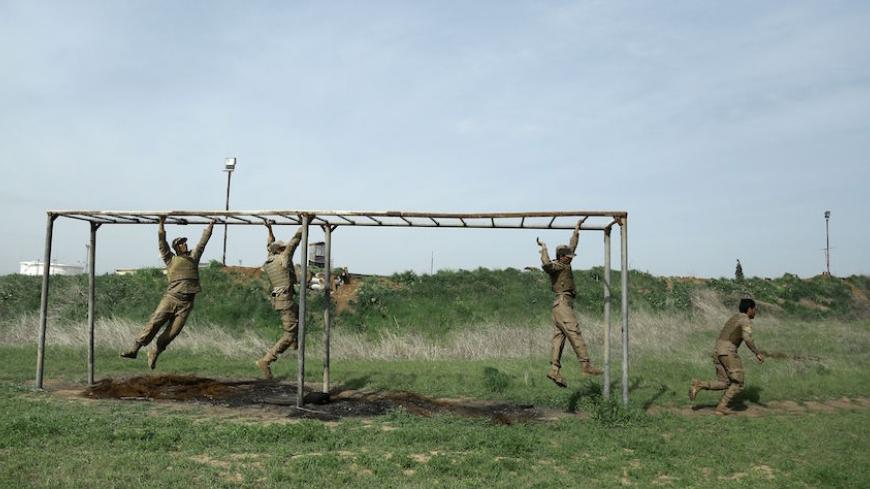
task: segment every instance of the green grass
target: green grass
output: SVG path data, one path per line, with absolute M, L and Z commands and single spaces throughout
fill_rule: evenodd
M 450 332 L 487 324 L 535 324 L 548 319 L 552 297 L 547 277 L 542 271 L 492 270 L 482 268 L 472 271 L 440 271 L 433 275 L 418 275 L 412 272 L 397 273 L 388 279 L 364 278 L 353 308 L 337 315 L 335 325 L 376 337 L 382 331 L 413 331 L 431 338 L 440 337 Z M 741 281 L 730 279 L 684 279 L 654 276 L 640 271 L 630 271 L 631 304 L 634 309 L 655 313 L 693 317 L 693 296 L 713 290 L 722 304 L 732 311 L 742 295 L 748 293 L 764 303 L 764 308 L 785 318 L 853 320 L 870 318 L 870 279 L 862 276 L 843 278 L 819 276 L 804 280 L 788 273 L 777 279 L 751 278 Z M 235 331 L 251 330 L 266 331 L 272 326 L 273 314 L 267 296 L 268 285 L 263 278 L 248 279 L 213 262 L 201 272 L 203 292 L 199 294 L 189 324 L 216 324 Z M 141 270 L 129 276 L 105 275 L 97 277 L 97 317 L 117 317 L 142 322 L 149 317 L 165 289 L 165 276 L 157 268 Z M 38 314 L 41 277 L 0 275 L 0 323 L 12 321 L 23 315 Z M 51 283 L 52 315 L 67 322 L 84 321 L 87 316 L 87 278 L 83 276 L 53 277 Z M 601 316 L 603 269 L 596 267 L 588 270 L 576 270 L 577 295 L 576 308 L 582 314 Z M 319 292 L 309 295 L 311 311 L 322 311 L 323 299 Z M 309 324 L 313 331 L 322 327 L 322 313 L 309 314 Z M 614 271 L 614 294 L 619 294 L 619 273 Z
M 0 397 L 0 487 L 236 487 L 240 486 L 285 487 L 291 484 L 320 487 L 621 487 L 625 481 L 645 488 L 665 481 L 676 487 L 866 487 L 870 480 L 866 462 L 870 449 L 870 411 L 725 419 L 709 417 L 646 416 L 634 409 L 613 424 L 614 416 L 503 426 L 486 421 L 446 416 L 419 418 L 400 411 L 368 421 L 350 420 L 332 424 L 310 421 L 287 423 L 213 417 L 207 408 L 171 409 L 160 403 L 73 401 L 35 392 L 7 379 L 20 378 L 23 373 L 4 361 Z M 420 366 L 355 363 L 340 370 L 344 377 L 350 368 L 363 377 L 385 369 L 393 371 L 381 378 L 416 386 L 424 372 Z M 207 374 L 235 374 L 243 366 L 203 356 L 188 358 L 185 362 L 199 361 Z M 456 371 L 434 377 L 437 392 L 455 380 Z M 476 392 L 487 389 L 485 381 L 467 387 Z M 485 370 L 467 364 L 468 376 Z M 55 361 L 75 359 L 55 351 Z M 417 380 L 400 375 L 404 369 L 415 373 Z M 435 365 L 429 372 L 442 371 L 447 365 Z
M 683 363 L 639 353 L 633 373 L 632 406 L 626 410 L 599 399 L 600 383 L 581 379 L 575 368 L 565 368 L 572 389 L 560 390 L 544 379 L 545 359 L 473 361 L 334 361 L 333 378 L 347 386 L 409 390 L 437 397 L 470 397 L 510 400 L 565 410 L 581 409 L 592 414 L 588 419 L 504 426 L 485 421 L 446 416 L 419 418 L 400 411 L 368 421 L 270 423 L 248 419 L 215 418 L 207 408 L 171 409 L 161 403 L 73 401 L 31 391 L 35 352 L 32 346 L 1 346 L 0 375 L 0 487 L 166 487 L 184 485 L 195 487 L 282 487 L 303 482 L 308 487 L 621 487 L 625 480 L 642 487 L 665 482 L 678 487 L 864 487 L 870 482 L 866 461 L 870 453 L 870 411 L 725 419 L 713 417 L 648 416 L 639 408 L 645 404 L 684 405 L 689 371 L 712 374 L 702 359 Z M 831 360 L 828 372 L 812 368 L 796 374 L 793 362 L 748 365 L 748 380 L 756 401 L 818 399 L 869 395 L 866 345 L 856 345 L 843 363 Z M 189 373 L 204 376 L 250 378 L 256 373 L 250 359 L 231 359 L 170 348 L 160 366 L 161 373 Z M 83 350 L 68 348 L 48 348 L 46 378 L 50 381 L 83 382 L 85 375 Z M 144 362 L 121 361 L 112 351 L 98 350 L 98 378 L 146 373 Z M 819 331 L 816 338 L 806 333 L 818 325 L 798 325 L 782 335 L 782 347 L 803 338 L 825 352 L 839 341 Z M 295 378 L 295 360 L 278 360 L 276 375 Z M 309 383 L 320 380 L 320 364 L 312 359 L 307 370 Z M 852 332 L 851 342 L 865 336 L 867 324 Z
M 683 407 L 690 378 L 714 376 L 709 355 L 721 317 L 687 314 L 685 302 L 697 291 L 692 284 L 633 273 L 631 399 L 628 409 L 601 399 L 601 381 L 582 378 L 569 350 L 562 361 L 570 389 L 557 389 L 544 377 L 548 360 L 537 353 L 525 358 L 378 361 L 333 358 L 333 381 L 350 387 L 413 391 L 428 396 L 506 400 L 559 410 L 587 412 L 589 417 L 503 426 L 484 420 L 441 415 L 421 419 L 400 410 L 371 420 L 353 419 L 330 423 L 219 416 L 209 406 L 191 405 L 181 409 L 170 403 L 74 400 L 32 390 L 36 354 L 34 345 L 0 345 L 0 487 L 289 487 L 563 487 L 735 487 L 870 487 L 870 410 L 727 418 L 645 414 L 645 406 Z M 759 299 L 782 307 L 773 316 L 763 309 L 754 327 L 757 344 L 766 350 L 786 353 L 798 359 L 771 359 L 763 365 L 753 363 L 744 349 L 748 403 L 870 397 L 870 322 L 858 307 L 829 305 L 824 321 L 815 312 L 801 317 L 800 298 L 823 304 L 849 286 L 868 290 L 865 278 L 799 281 L 786 277 L 772 281 L 748 278 L 742 286 L 725 280 L 706 283 L 728 304 L 740 287 L 749 286 Z M 480 322 L 545 325 L 550 300 L 542 274 L 508 271 L 442 272 L 433 276 L 398 275 L 390 288 L 373 282 L 361 291 L 364 306 L 338 324 L 336 331 L 418 330 L 435 342 L 475 333 Z M 198 298 L 197 319 L 188 326 L 206 334 L 211 323 L 233 331 L 238 323 L 262 335 L 277 335 L 277 321 L 256 281 L 240 287 L 224 270 L 213 267 L 203 272 L 207 294 Z M 46 365 L 47 385 L 85 382 L 85 348 L 52 346 L 52 337 L 72 321 L 81 321 L 80 279 L 57 280 L 58 315 L 49 331 Z M 142 272 L 133 278 L 101 277 L 102 315 L 120 311 L 133 319 L 147 316 L 161 294 L 162 275 Z M 161 358 L 159 373 L 194 374 L 205 377 L 253 378 L 258 374 L 251 358 L 229 358 L 172 346 Z M 0 323 L 32 312 L 32 284 L 27 276 L 0 277 Z M 134 362 L 119 359 L 115 350 L 97 348 L 97 378 L 148 374 L 144 358 Z M 596 271 L 578 272 L 578 312 L 594 317 L 600 305 Z M 296 361 L 291 356 L 274 364 L 277 377 L 295 380 Z M 320 359 L 311 358 L 307 365 L 307 382 L 320 382 Z M 584 335 L 593 338 L 598 325 L 581 317 Z M 601 363 L 600 335 L 590 344 L 594 361 Z M 699 402 L 713 405 L 718 394 L 704 392 Z M 504 308 L 504 317 L 485 312 Z M 613 377 L 619 379 L 619 362 L 614 363 Z

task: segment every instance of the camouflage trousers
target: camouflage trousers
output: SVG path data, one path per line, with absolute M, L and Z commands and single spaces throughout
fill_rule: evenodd
M 580 362 L 588 362 L 589 358 L 587 346 L 579 329 L 579 325 L 575 316 L 574 306 L 572 297 L 565 295 L 558 295 L 555 300 L 552 307 L 552 314 L 554 326 L 553 335 L 551 341 L 551 364 L 558 368 L 562 367 L 560 361 L 566 340 L 569 342 Z
M 157 339 L 155 346 L 156 351 L 163 351 L 178 335 L 182 330 L 193 307 L 195 294 L 182 298 L 166 293 L 135 341 L 139 347 L 147 345 L 152 341 L 162 326 L 167 325 Z
M 735 353 L 730 354 L 713 354 L 713 361 L 716 370 L 717 380 L 706 382 L 699 382 L 698 387 L 702 390 L 725 390 L 718 406 L 725 407 L 733 398 L 743 390 L 745 379 L 741 358 Z
M 298 349 L 298 319 L 299 313 L 298 306 L 292 302 L 282 304 L 285 308 L 278 310 L 282 323 L 283 334 L 268 352 L 264 355 L 263 359 L 270 363 L 274 362 L 280 354 L 291 348 L 294 350 Z

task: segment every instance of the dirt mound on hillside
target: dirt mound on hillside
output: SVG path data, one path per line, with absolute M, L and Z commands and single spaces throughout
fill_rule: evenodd
M 262 269 L 259 267 L 228 266 L 225 266 L 225 270 L 234 273 L 238 274 L 242 276 L 246 279 L 255 279 L 260 277 L 262 273 Z
M 338 387 L 327 394 L 313 391 L 305 393 L 305 408 L 296 409 L 297 391 L 296 385 L 274 381 L 253 380 L 241 381 L 217 380 L 192 376 L 172 375 L 161 375 L 114 379 L 104 379 L 81 392 L 82 396 L 95 399 L 112 399 L 145 401 L 160 400 L 187 402 L 199 402 L 228 407 L 273 407 L 280 406 L 289 417 L 328 420 L 336 420 L 347 417 L 366 417 L 382 415 L 401 408 L 418 416 L 430 416 L 441 413 L 448 413 L 461 416 L 489 418 L 494 422 L 505 424 L 541 419 L 554 413 L 545 413 L 531 405 L 520 405 L 497 402 L 464 399 L 452 400 L 428 398 L 411 392 L 395 391 L 355 390 Z

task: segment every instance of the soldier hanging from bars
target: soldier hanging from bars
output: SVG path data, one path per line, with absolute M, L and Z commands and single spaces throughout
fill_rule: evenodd
M 550 276 L 552 290 L 555 294 L 555 299 L 552 305 L 552 314 L 554 326 L 554 331 L 551 343 L 551 367 L 546 376 L 561 388 L 567 387 L 567 383 L 560 374 L 561 365 L 560 361 L 566 339 L 570 344 L 582 366 L 582 372 L 588 375 L 600 375 L 602 371 L 592 366 L 589 358 L 587 346 L 580 332 L 574 309 L 574 300 L 576 292 L 571 262 L 574 256 L 579 240 L 579 232 L 582 221 L 578 221 L 568 245 L 561 245 L 556 248 L 556 261 L 550 261 L 546 244 L 537 239 L 540 250 L 543 270 Z
M 289 242 L 276 241 L 271 225 L 267 220 L 266 225 L 268 230 L 267 249 L 267 258 L 262 268 L 268 276 L 272 286 L 271 298 L 274 309 L 279 312 L 284 333 L 275 344 L 263 357 L 255 362 L 265 379 L 273 379 L 271 364 L 276 361 L 279 355 L 291 347 L 294 351 L 298 349 L 298 331 L 299 311 L 298 306 L 294 300 L 294 291 L 293 287 L 297 282 L 295 270 L 292 260 L 293 254 L 301 241 L 302 231 L 301 226 Z
M 151 369 L 155 368 L 159 356 L 182 330 L 193 307 L 196 294 L 201 291 L 199 276 L 199 264 L 205 248 L 211 236 L 214 224 L 214 219 L 206 227 L 199 242 L 194 250 L 188 250 L 186 237 L 177 237 L 172 242 L 172 252 L 166 240 L 165 224 L 166 216 L 159 216 L 158 245 L 161 257 L 166 265 L 169 284 L 159 304 L 140 334 L 135 340 L 132 349 L 119 355 L 124 358 L 136 359 L 139 350 L 150 343 L 162 326 L 167 325 L 158 337 L 154 346 L 148 353 L 148 364 Z

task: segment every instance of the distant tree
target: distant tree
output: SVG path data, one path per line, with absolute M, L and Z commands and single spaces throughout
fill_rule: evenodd
M 735 270 L 735 279 L 738 281 L 743 281 L 744 279 L 744 275 L 742 266 L 739 259 L 737 259 L 737 262 Z

